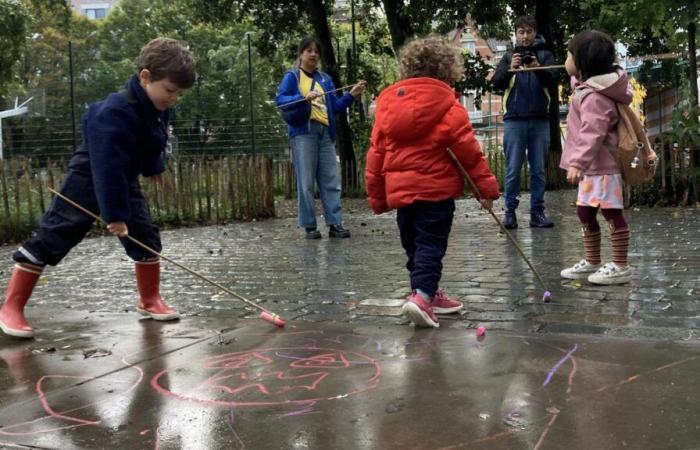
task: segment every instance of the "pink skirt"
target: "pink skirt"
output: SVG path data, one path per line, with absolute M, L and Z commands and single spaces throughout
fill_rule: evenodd
M 589 176 L 585 175 L 579 182 L 577 201 L 578 206 L 600 207 L 602 209 L 624 209 L 623 190 L 623 180 L 620 174 L 612 175 L 593 175 Z

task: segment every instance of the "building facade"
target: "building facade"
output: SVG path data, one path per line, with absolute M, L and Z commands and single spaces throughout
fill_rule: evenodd
M 89 19 L 98 20 L 104 19 L 117 4 L 119 0 L 71 0 L 72 8 L 78 13 L 87 16 Z

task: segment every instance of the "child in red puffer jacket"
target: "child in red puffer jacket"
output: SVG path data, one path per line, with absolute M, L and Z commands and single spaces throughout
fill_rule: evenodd
M 487 163 L 474 136 L 466 110 L 458 101 L 450 85 L 463 76 L 462 58 L 458 49 L 439 37 L 429 37 L 408 42 L 400 51 L 400 71 L 402 80 L 384 90 L 378 98 L 365 176 L 369 203 L 376 215 L 396 208 L 402 245 L 408 257 L 406 266 L 410 273 L 412 294 L 401 310 L 416 326 L 439 327 L 435 314 L 457 312 L 462 308 L 462 303 L 449 297 L 438 287 L 455 209 L 455 199 L 461 196 L 464 187 L 462 177 L 445 150 L 450 147 L 476 184 L 482 196 L 479 200 L 487 208 L 492 208 L 492 201 L 499 197 L 498 184 Z

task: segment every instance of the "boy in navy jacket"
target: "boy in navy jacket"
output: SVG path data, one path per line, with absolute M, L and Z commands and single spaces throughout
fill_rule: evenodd
M 104 100 L 91 105 L 83 118 L 84 140 L 72 157 L 60 188 L 61 193 L 102 217 L 108 223 L 107 230 L 119 237 L 129 257 L 135 261 L 135 273 L 140 299 L 137 311 L 156 320 L 176 320 L 180 315 L 165 303 L 159 294 L 160 270 L 159 259 L 124 237 L 129 235 L 159 252 L 162 248 L 158 229 L 152 222 L 138 180 L 139 175 L 151 177 L 162 186 L 164 166 L 162 154 L 167 142 L 168 111 L 184 91 L 193 85 L 195 78 L 194 60 L 181 42 L 165 38 L 156 38 L 143 47 L 139 57 L 137 73 L 128 82 L 124 91 L 111 94 Z M 35 334 L 24 317 L 23 310 L 45 265 L 57 265 L 84 237 L 94 222 L 92 218 L 56 197 L 47 212 L 41 217 L 39 226 L 13 255 L 15 263 L 4 303 L 0 309 L 0 330 L 11 336 L 30 338 Z

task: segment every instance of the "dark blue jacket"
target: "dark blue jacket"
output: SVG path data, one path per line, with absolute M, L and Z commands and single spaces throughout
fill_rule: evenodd
M 335 140 L 336 135 L 335 114 L 342 113 L 351 105 L 354 99 L 352 95 L 346 93 L 339 97 L 336 92 L 328 94 L 328 92 L 336 89 L 334 84 L 330 76 L 320 71 L 314 71 L 313 77 L 322 87 L 325 93 L 325 103 L 328 111 L 329 127 L 329 132 L 331 140 Z M 276 96 L 276 105 L 281 106 L 304 98 L 299 91 L 299 78 L 300 68 L 297 67 L 286 72 L 278 88 Z M 295 136 L 309 133 L 310 124 L 308 119 L 305 124 L 299 127 L 288 126 L 288 134 L 290 138 Z M 301 108 L 296 111 L 303 111 Z
M 104 100 L 91 104 L 83 118 L 83 144 L 74 152 L 68 169 L 92 179 L 101 217 L 107 222 L 126 221 L 131 217 L 129 202 L 130 192 L 139 189 L 138 175 L 150 176 L 164 172 L 163 152 L 167 142 L 168 111 L 161 112 L 156 109 L 139 83 L 137 76 L 133 76 L 127 84 L 125 91 L 111 94 Z
M 502 100 L 503 104 L 504 120 L 514 119 L 547 118 L 550 99 L 548 89 L 551 83 L 556 83 L 557 79 L 556 69 L 534 71 L 530 72 L 509 72 L 513 52 L 509 51 L 501 59 L 492 80 L 495 90 L 504 92 Z M 543 46 L 545 41 L 539 34 L 530 48 L 536 56 L 541 66 L 553 65 L 553 56 L 551 52 L 544 50 Z

